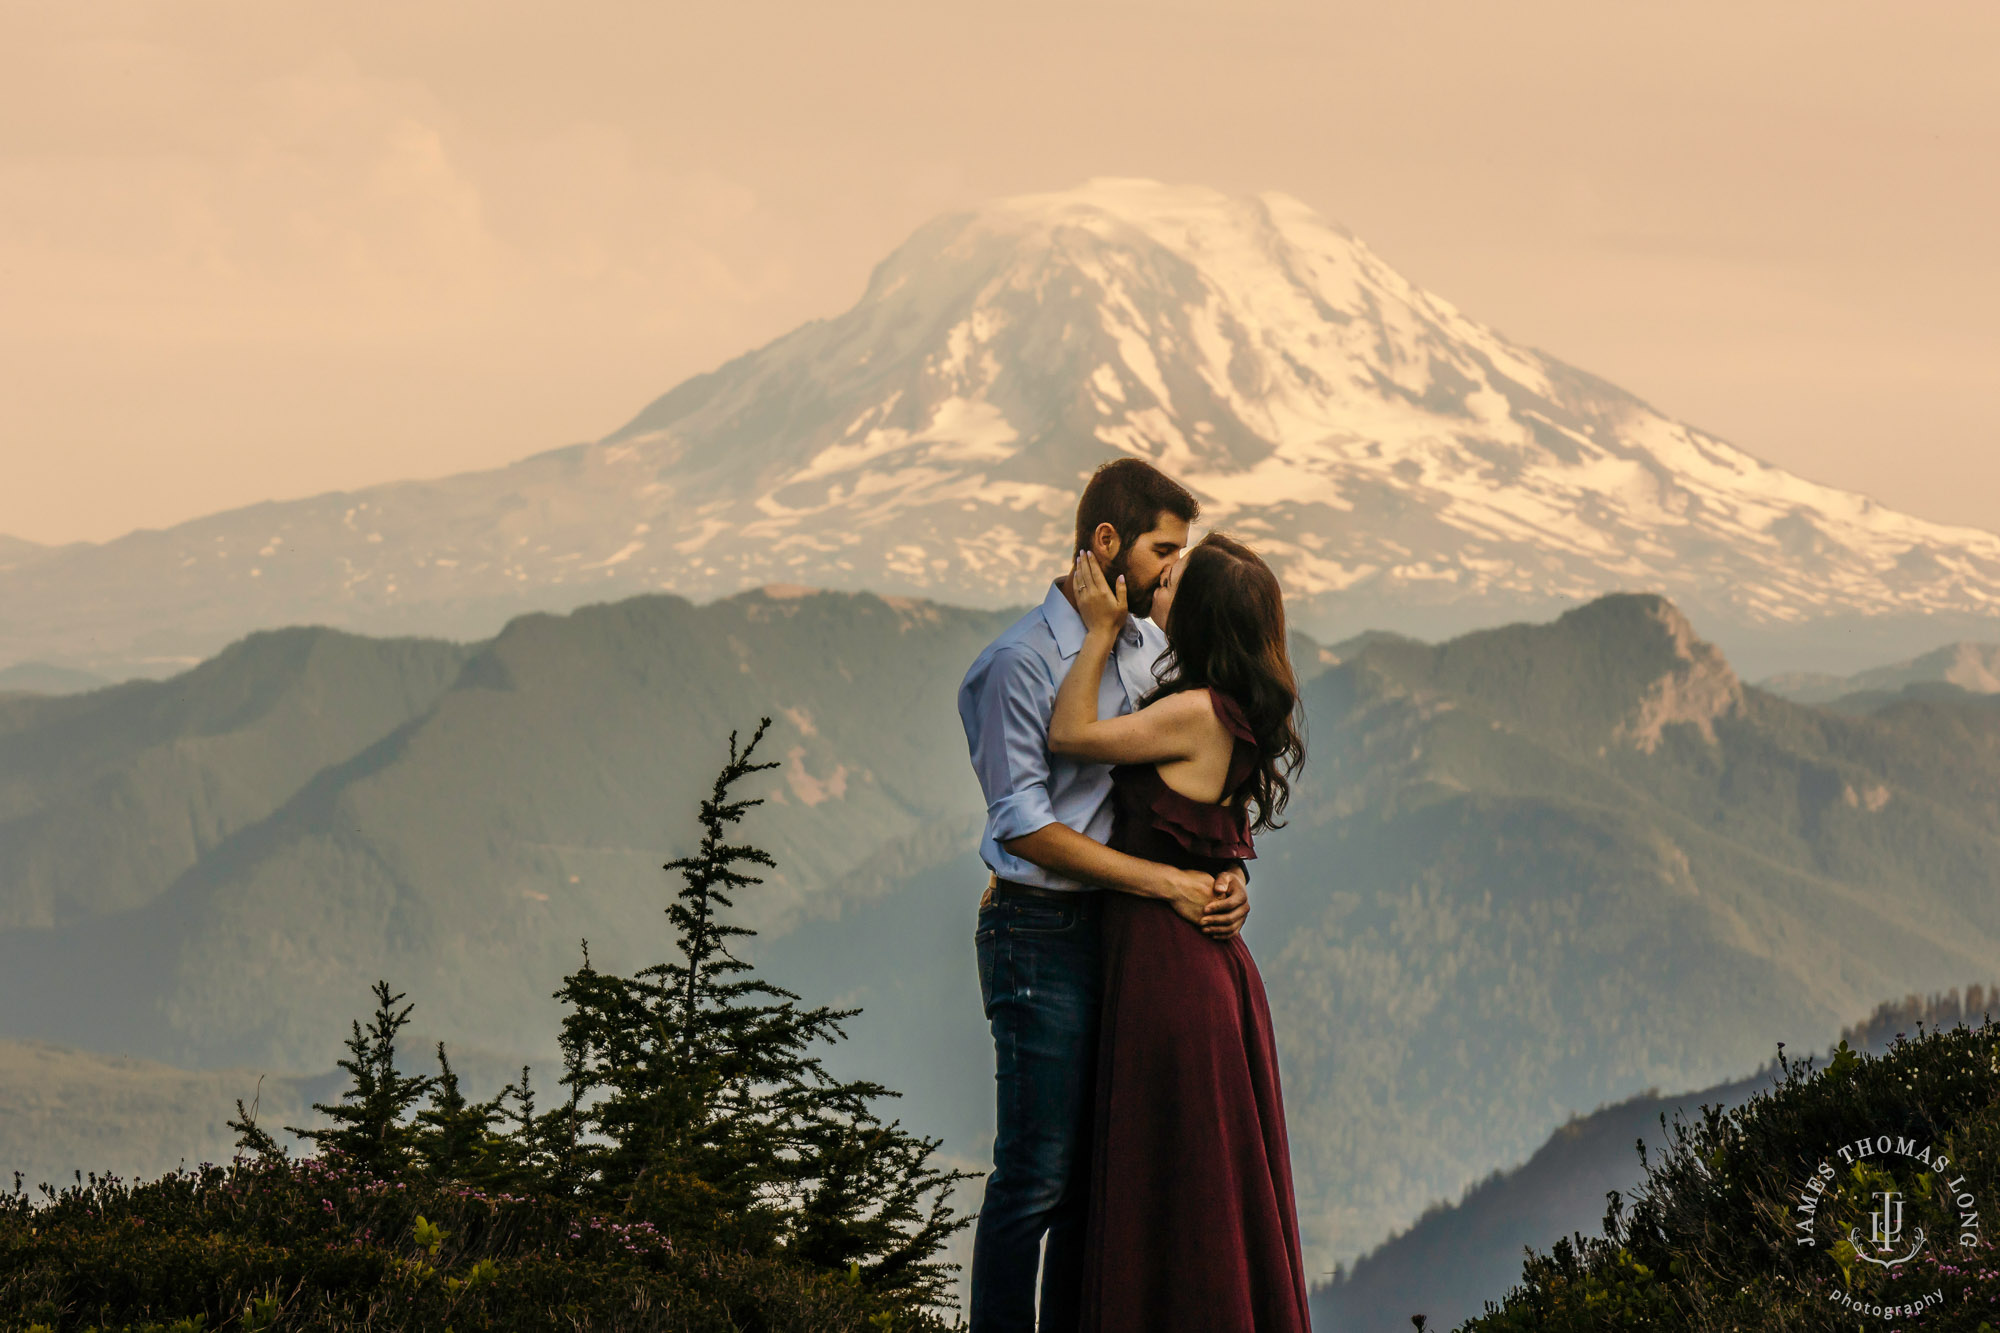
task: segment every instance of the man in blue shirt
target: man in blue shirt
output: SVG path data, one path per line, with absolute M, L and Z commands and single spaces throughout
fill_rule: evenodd
M 993 875 L 980 906 L 976 934 L 983 1005 L 995 1040 L 998 1092 L 994 1163 L 975 1231 L 970 1316 L 971 1333 L 1034 1333 L 1036 1266 L 1041 1259 L 1040 1327 L 1043 1333 L 1074 1330 L 1079 1316 L 1087 1179 L 1082 1158 L 1089 1136 L 1099 1005 L 1098 894 L 1103 888 L 1165 899 L 1190 922 L 1224 938 L 1239 929 L 1248 908 L 1242 876 L 1232 872 L 1221 879 L 1129 856 L 1105 846 L 1112 824 L 1110 766 L 1051 754 L 1047 742 L 1055 694 L 1085 638 L 1067 575 L 1053 583 L 1041 604 L 1007 629 L 975 659 L 960 688 L 958 704 L 973 763 L 988 805 L 981 855 Z M 1099 686 L 1099 717 L 1129 714 L 1153 687 L 1178 560 L 1199 505 L 1183 487 L 1141 460 L 1127 457 L 1102 466 L 1087 484 L 1077 508 L 1077 548 L 1090 551 L 1111 579 L 1125 576 L 1130 616 Z

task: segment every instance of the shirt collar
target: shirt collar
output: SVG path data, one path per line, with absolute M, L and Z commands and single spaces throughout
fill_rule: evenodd
M 1079 613 L 1064 595 L 1057 580 L 1052 582 L 1041 606 L 1041 612 L 1053 635 L 1059 654 L 1066 660 L 1074 657 L 1080 650 L 1086 636 L 1086 628 Z M 1130 646 L 1141 642 L 1140 621 L 1129 615 L 1118 637 Z

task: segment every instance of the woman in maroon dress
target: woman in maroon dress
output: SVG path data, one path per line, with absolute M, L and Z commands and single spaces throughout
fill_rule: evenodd
M 1240 936 L 1213 939 L 1164 901 L 1111 892 L 1102 906 L 1103 993 L 1087 1230 L 1083 1329 L 1090 1333 L 1303 1333 L 1310 1325 L 1271 1019 L 1260 975 Z M 1251 831 L 1274 828 L 1303 754 L 1278 581 L 1254 551 L 1214 533 L 1187 552 L 1162 585 L 1168 651 L 1160 669 L 1163 683 L 1134 714 L 1101 721 L 1096 718 L 1097 683 L 1127 614 L 1122 580 L 1110 587 L 1093 557 L 1080 555 L 1073 586 L 1088 633 L 1054 706 L 1049 743 L 1055 751 L 1112 763 L 1116 820 L 1111 846 L 1146 859 L 1217 873 L 1254 856 Z

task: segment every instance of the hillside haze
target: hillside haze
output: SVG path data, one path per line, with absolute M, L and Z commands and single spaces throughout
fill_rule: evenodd
M 496 1050 L 544 1049 L 554 1038 L 549 993 L 589 937 L 599 959 L 616 967 L 660 931 L 667 858 L 690 844 L 695 806 L 726 754 L 729 734 L 775 717 L 765 752 L 785 766 L 756 793 L 772 805 L 757 834 L 782 863 L 744 908 L 762 926 L 825 913 L 976 843 L 978 790 L 954 746 L 952 696 L 963 668 L 1009 617 L 864 596 L 834 599 L 777 589 L 697 608 L 666 594 L 517 619 L 483 645 L 430 644 L 420 686 L 393 690 L 402 653 L 377 652 L 389 680 L 365 689 L 348 670 L 346 698 L 330 698 L 317 676 L 297 686 L 294 658 L 340 647 L 325 630 L 256 635 L 184 677 L 53 700 L 0 740 L 24 814 L 0 829 L 0 863 L 11 866 L 0 921 L 23 928 L 0 932 L 0 1003 L 6 1032 L 207 1065 L 249 1061 L 310 1070 L 334 1055 L 358 977 L 390 976 L 422 998 L 425 1029 Z M 88 793 L 98 792 L 95 858 L 123 872 L 92 895 L 77 843 Z M 298 713 L 335 715 L 307 776 L 294 767 L 313 752 L 287 720 Z M 179 735 L 138 744 L 131 713 L 182 716 Z M 184 698 L 266 698 L 262 710 L 189 709 Z M 117 752 L 99 766 L 76 757 L 105 747 Z M 151 775 L 128 795 L 132 770 Z
M 323 628 L 299 627 L 252 634 L 198 667 L 163 682 L 137 681 L 72 697 L 0 696 L 0 883 L 8 887 L 0 908 L 0 928 L 60 925 L 143 905 L 233 834 L 267 817 L 322 770 L 349 758 L 431 707 L 472 653 L 468 646 L 435 640 L 376 640 Z
M 699 601 L 777 580 L 994 607 L 1033 601 L 1067 545 L 1076 489 L 1095 464 L 1123 453 L 1149 458 L 1189 482 L 1216 523 L 1255 541 L 1277 565 L 1300 625 L 1326 639 L 1382 628 L 1435 637 L 1518 615 L 1545 615 L 1609 589 L 1668 594 L 1755 668 L 1851 669 L 1989 622 L 2000 602 L 2000 537 L 1923 521 L 1776 469 L 1580 370 L 1512 341 L 1402 277 L 1353 235 L 1281 193 L 1235 198 L 1204 189 L 1110 178 L 1061 193 L 1017 197 L 925 225 L 875 269 L 857 305 L 676 386 L 602 441 L 547 451 L 500 469 L 253 506 L 91 547 L 0 547 L 0 668 L 21 661 L 154 675 L 202 659 L 249 629 L 307 619 L 372 632 L 485 637 L 511 615 L 662 588 Z

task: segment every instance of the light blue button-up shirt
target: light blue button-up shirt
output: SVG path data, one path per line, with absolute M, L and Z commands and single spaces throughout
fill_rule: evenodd
M 978 656 L 960 685 L 958 707 L 973 765 L 988 803 L 981 860 L 1002 878 L 1059 890 L 1087 890 L 1095 887 L 1056 874 L 1009 854 L 1002 843 L 1058 822 L 1101 842 L 1109 841 L 1112 823 L 1110 765 L 1050 754 L 1048 736 L 1055 695 L 1086 637 L 1085 623 L 1053 582 L 1042 604 L 1013 624 Z M 1099 685 L 1099 718 L 1128 714 L 1155 685 L 1153 669 L 1166 646 L 1164 635 L 1151 621 L 1128 617 Z

